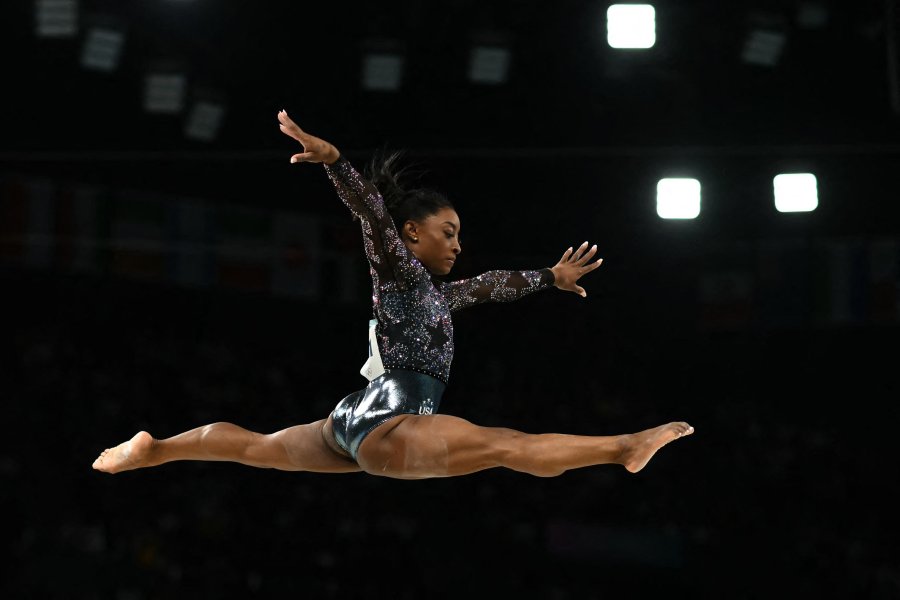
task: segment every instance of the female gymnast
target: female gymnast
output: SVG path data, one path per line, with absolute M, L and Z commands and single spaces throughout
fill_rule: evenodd
M 167 439 L 156 439 L 143 430 L 122 444 L 102 452 L 92 467 L 109 474 L 181 460 L 230 461 L 257 467 L 328 473 L 360 472 L 401 479 L 460 476 L 499 466 L 541 477 L 555 477 L 570 469 L 605 464 L 620 464 L 633 473 L 640 471 L 663 445 L 694 432 L 686 422 L 673 422 L 632 434 L 601 436 L 524 433 L 506 428 L 482 427 L 455 416 L 436 414 L 447 382 L 453 353 L 451 312 L 486 301 L 511 301 L 552 286 L 586 296 L 577 280 L 600 266 L 602 259 L 590 262 L 597 248 L 586 243 L 566 250 L 555 267 L 531 271 L 491 271 L 475 278 L 447 283 L 434 277 L 449 274 L 460 251 L 460 219 L 446 196 L 427 189 L 405 190 L 397 181 L 389 158 L 375 180 L 382 190 L 363 178 L 332 144 L 304 132 L 283 110 L 278 113 L 280 131 L 299 142 L 305 151 L 291 156 L 291 163 L 322 163 L 340 198 L 360 221 L 372 278 L 375 326 L 370 329 L 370 359 L 364 367 L 369 386 L 342 399 L 328 418 L 265 435 L 222 422 L 202 426 Z

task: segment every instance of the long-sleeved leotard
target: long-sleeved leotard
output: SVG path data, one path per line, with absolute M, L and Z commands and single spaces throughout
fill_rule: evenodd
M 403 369 L 424 373 L 447 383 L 454 351 L 451 312 L 487 301 L 513 301 L 533 292 L 550 287 L 555 282 L 551 269 L 523 271 L 491 271 L 470 279 L 451 282 L 437 281 L 403 243 L 378 190 L 355 170 L 344 156 L 325 168 L 341 199 L 361 222 L 365 249 L 373 284 L 373 302 L 379 350 L 385 368 Z

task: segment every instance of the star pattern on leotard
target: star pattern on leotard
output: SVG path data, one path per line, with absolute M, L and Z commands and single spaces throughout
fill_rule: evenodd
M 446 334 L 440 323 L 436 325 L 425 325 L 425 329 L 430 333 L 430 342 L 427 347 L 427 350 L 435 349 L 436 350 L 441 350 L 450 339 Z
M 552 287 L 554 279 L 550 269 L 526 271 L 495 270 L 467 279 L 445 283 L 433 277 L 418 259 L 406 248 L 378 190 L 355 170 L 345 158 L 341 158 L 325 168 L 341 199 L 362 225 L 363 242 L 373 286 L 372 298 L 374 315 L 380 325 L 376 330 L 379 352 L 386 368 L 407 369 L 430 375 L 447 383 L 454 350 L 451 312 L 485 302 L 516 300 L 537 290 Z

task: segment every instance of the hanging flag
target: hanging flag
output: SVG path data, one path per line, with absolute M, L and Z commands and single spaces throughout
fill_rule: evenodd
M 320 285 L 328 290 L 328 296 L 341 303 L 348 304 L 356 303 L 370 294 L 371 282 L 359 225 L 347 219 L 322 221 L 322 238 L 327 241 L 322 250 L 321 263 Z
M 875 323 L 895 323 L 898 319 L 898 308 L 900 308 L 900 297 L 898 297 L 898 285 L 900 285 L 900 240 L 886 238 L 870 241 L 868 254 L 870 291 L 869 297 L 870 307 L 870 320 Z
M 320 220 L 314 217 L 284 212 L 275 213 L 272 235 L 275 250 L 271 262 L 271 288 L 273 293 L 313 299 L 319 298 L 320 237 Z
M 19 265 L 23 264 L 26 248 L 25 237 L 27 229 L 29 191 L 24 179 L 12 176 L 5 176 L 0 183 L 0 261 L 11 264 Z
M 822 298 L 823 307 L 821 311 L 826 325 L 846 325 L 862 323 L 866 318 L 867 309 L 868 271 L 867 264 L 868 260 L 866 244 L 861 240 L 847 239 L 827 240 L 822 249 L 822 261 L 826 266 L 825 283 Z
M 75 271 L 94 272 L 99 271 L 101 250 L 100 229 L 100 216 L 101 206 L 106 201 L 105 192 L 99 187 L 71 184 L 61 186 L 58 196 L 55 226 L 56 249 L 54 262 L 58 267 Z
M 53 229 L 55 214 L 56 187 L 50 180 L 36 179 L 28 180 L 28 211 L 26 237 L 26 251 L 23 262 L 28 266 L 34 268 L 48 268 L 52 266 L 55 242 Z
M 218 284 L 228 288 L 257 291 L 269 291 L 271 287 L 271 266 L 273 249 L 271 237 L 272 231 L 272 212 L 236 206 L 227 206 L 218 209 L 215 216 L 216 262 L 216 278 Z
M 139 191 L 123 191 L 116 194 L 112 204 L 112 211 L 109 236 L 109 255 L 111 271 L 116 274 L 151 281 L 163 281 L 166 277 L 166 262 L 169 249 L 164 230 L 166 219 L 166 205 L 161 196 L 151 193 Z
M 179 285 L 196 288 L 205 288 L 214 284 L 216 279 L 213 222 L 215 210 L 201 201 L 185 199 L 175 201 L 168 212 L 169 220 L 167 228 L 172 251 L 169 256 L 168 271 L 170 280 Z
M 761 323 L 764 327 L 787 328 L 802 327 L 811 322 L 813 314 L 811 250 L 808 244 L 801 240 L 765 240 L 758 245 L 758 306 Z
M 26 267 L 41 269 L 52 267 L 55 243 L 54 234 L 54 225 L 56 214 L 56 187 L 51 180 L 32 178 L 14 178 L 4 199 L 4 252 L 11 261 Z

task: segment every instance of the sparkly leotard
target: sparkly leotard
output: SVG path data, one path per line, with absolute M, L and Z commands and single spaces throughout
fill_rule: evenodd
M 350 395 L 339 403 L 334 412 L 334 433 L 339 445 L 356 458 L 359 444 L 374 427 L 399 414 L 430 414 L 437 411 L 441 395 L 448 380 L 454 349 L 451 313 L 466 307 L 489 301 L 513 301 L 533 292 L 551 287 L 555 277 L 550 269 L 523 271 L 491 271 L 470 279 L 448 282 L 438 281 L 405 246 L 376 188 L 359 174 L 345 158 L 341 158 L 325 168 L 341 199 L 361 222 L 365 250 L 373 283 L 373 305 L 378 345 L 386 373 L 371 382 L 367 388 Z M 410 384 L 417 377 L 427 379 Z

